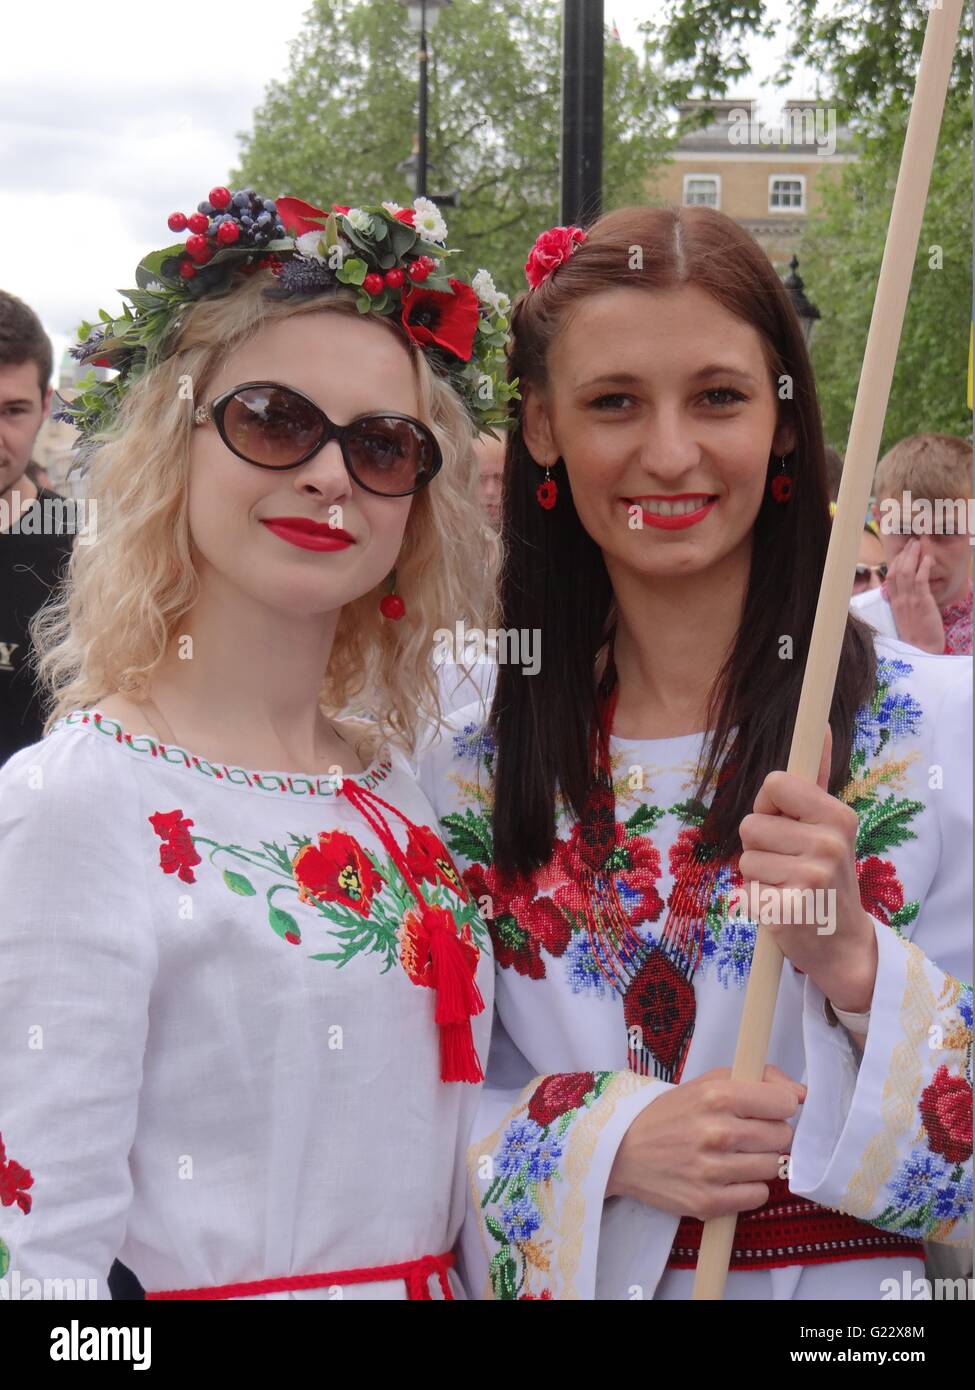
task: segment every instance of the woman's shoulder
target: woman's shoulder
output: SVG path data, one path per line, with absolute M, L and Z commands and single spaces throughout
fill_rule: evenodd
M 971 656 L 934 654 L 912 646 L 894 637 L 875 634 L 874 643 L 877 660 L 874 705 L 888 700 L 892 709 L 899 709 L 915 732 L 930 731 L 943 715 L 953 713 L 964 719 L 970 717 L 973 694 L 973 666 Z

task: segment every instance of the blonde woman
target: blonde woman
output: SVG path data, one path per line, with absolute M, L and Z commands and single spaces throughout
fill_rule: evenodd
M 120 369 L 117 378 L 85 386 L 72 410 L 89 441 L 87 482 L 98 534 L 76 548 L 62 594 L 34 625 L 50 706 L 44 739 L 13 756 L 0 773 L 0 1198 L 0 1272 L 27 1296 L 50 1296 L 47 1280 L 76 1281 L 78 1297 L 107 1297 L 106 1276 L 117 1254 L 154 1298 L 449 1298 L 464 1188 L 459 1164 L 486 1054 L 492 987 L 485 928 L 437 835 L 409 755 L 419 718 L 436 716 L 431 634 L 460 612 L 481 615 L 488 539 L 468 491 L 470 418 L 484 424 L 504 321 L 491 303 L 443 271 L 446 229 L 426 206 L 323 210 L 217 188 L 194 216 L 169 219 L 188 241 L 145 258 L 126 314 L 89 335 L 82 356 Z M 340 718 L 355 705 L 367 719 Z

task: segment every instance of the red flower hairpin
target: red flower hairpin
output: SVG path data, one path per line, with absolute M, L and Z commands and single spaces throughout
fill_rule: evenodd
M 575 225 L 566 227 L 560 226 L 551 228 L 539 235 L 524 267 L 529 286 L 534 290 L 547 279 L 555 269 L 569 258 L 579 244 L 587 240 L 587 232 Z

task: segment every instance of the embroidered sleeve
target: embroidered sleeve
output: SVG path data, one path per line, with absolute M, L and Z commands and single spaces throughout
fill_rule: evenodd
M 463 1270 L 470 1294 L 476 1298 L 507 1300 L 595 1298 L 604 1218 L 605 1190 L 619 1143 L 638 1113 L 668 1086 L 628 1071 L 596 1071 L 535 1076 L 520 1087 L 511 1082 L 528 1067 L 496 1019 L 487 1079 L 468 1155 L 469 1205 L 461 1242 Z M 667 1228 L 658 1245 L 665 1262 L 677 1219 L 659 1213 Z
M 3 896 L 0 955 L 0 1278 L 12 1298 L 109 1298 L 106 1276 L 123 1240 L 132 1189 L 127 1157 L 134 1136 L 147 1030 L 149 989 L 155 966 L 154 940 L 146 916 L 143 868 L 136 859 L 137 795 L 133 782 L 109 785 L 86 740 L 23 749 L 0 770 L 0 880 Z
M 971 1239 L 972 1179 L 972 1005 L 970 947 L 972 906 L 971 675 L 964 671 L 952 686 L 946 673 L 946 692 L 936 719 L 930 777 L 936 824 L 898 848 L 899 861 L 927 852 L 937 861 L 930 885 L 919 902 L 905 903 L 899 884 L 905 874 L 896 860 L 876 881 L 873 904 L 864 902 L 874 919 L 879 959 L 866 1046 L 860 1060 L 844 1030 L 825 1023 L 822 993 L 807 979 L 803 1024 L 809 1091 L 792 1150 L 792 1190 L 887 1229 L 931 1241 L 961 1244 Z

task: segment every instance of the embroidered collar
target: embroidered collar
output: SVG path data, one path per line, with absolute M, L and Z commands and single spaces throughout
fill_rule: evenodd
M 118 721 L 94 709 L 71 711 L 58 719 L 49 732 L 48 737 L 63 727 L 90 727 L 140 758 L 155 759 L 189 773 L 239 789 L 272 794 L 281 793 L 304 797 L 328 797 L 337 795 L 337 778 L 327 774 L 311 774 L 250 770 L 243 767 L 215 763 L 175 745 L 165 744 L 148 734 L 133 734 L 124 730 Z M 386 780 L 392 769 L 392 762 L 387 749 L 382 749 L 370 766 L 362 772 L 346 774 L 356 783 L 370 790 Z

